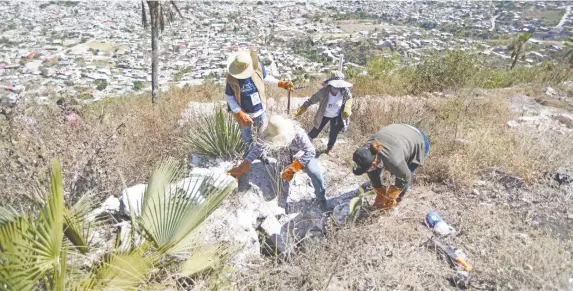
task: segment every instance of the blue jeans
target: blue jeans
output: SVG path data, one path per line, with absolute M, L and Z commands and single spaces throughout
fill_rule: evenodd
M 331 150 L 336 141 L 337 137 L 339 133 L 339 128 L 337 128 L 337 117 L 330 118 L 326 117 L 323 117 L 320 125 L 319 128 L 313 128 L 310 132 L 309 130 L 308 135 L 311 140 L 317 137 L 322 130 L 329 121 L 330 123 L 330 127 L 329 138 L 328 142 L 327 149 Z
M 317 160 L 314 158 L 309 161 L 309 163 L 304 167 L 303 171 L 310 177 L 314 190 L 317 200 L 325 200 L 325 190 L 324 179 L 321 173 Z M 285 200 L 288 196 L 290 184 L 290 181 L 282 180 L 281 190 L 281 194 Z
M 253 135 L 257 132 L 261 130 L 266 125 L 268 121 L 268 118 L 265 111 L 259 116 L 253 119 L 253 124 L 245 127 L 241 127 L 241 137 L 245 145 L 246 150 L 247 154 L 251 148 L 253 144 Z M 255 133 L 253 131 L 253 127 L 254 129 Z

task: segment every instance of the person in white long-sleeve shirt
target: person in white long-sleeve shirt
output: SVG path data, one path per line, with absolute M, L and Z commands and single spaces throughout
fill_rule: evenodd
M 241 136 L 245 144 L 247 153 L 252 146 L 253 142 L 253 129 L 258 130 L 264 127 L 267 123 L 268 118 L 265 111 L 266 100 L 265 97 L 264 84 L 275 86 L 289 90 L 293 90 L 293 83 L 289 81 L 279 81 L 272 76 L 267 74 L 263 64 L 260 61 L 255 51 L 251 50 L 244 50 L 231 54 L 228 60 L 228 73 L 226 80 L 225 97 L 230 110 L 241 125 Z

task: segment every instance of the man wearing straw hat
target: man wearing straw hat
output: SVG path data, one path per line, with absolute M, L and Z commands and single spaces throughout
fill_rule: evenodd
M 247 151 L 252 147 L 253 139 L 252 127 L 259 131 L 266 124 L 267 118 L 265 111 L 266 100 L 265 96 L 264 83 L 289 90 L 293 90 L 293 83 L 289 81 L 278 81 L 272 76 L 267 74 L 263 64 L 260 61 L 255 51 L 251 50 L 243 50 L 231 54 L 228 59 L 228 74 L 226 78 L 226 83 L 225 96 L 230 110 L 241 125 L 241 136 L 246 146 Z
M 330 124 L 330 130 L 326 153 L 327 155 L 331 151 L 336 141 L 338 134 L 345 126 L 344 122 L 351 116 L 352 96 L 349 89 L 352 87 L 352 84 L 344 80 L 344 74 L 339 71 L 333 71 L 328 79 L 323 82 L 323 87 L 309 98 L 298 110 L 294 117 L 298 117 L 305 113 L 310 106 L 319 102 L 319 106 L 314 119 L 313 128 L 308 134 L 311 139 L 315 139 L 328 122 Z
M 318 204 L 322 211 L 326 212 L 326 204 L 324 180 L 319 168 L 316 157 L 316 150 L 304 130 L 296 124 L 294 120 L 288 119 L 278 115 L 273 115 L 269 120 L 268 124 L 259 135 L 260 138 L 255 145 L 251 149 L 240 166 L 230 170 L 229 174 L 237 179 L 250 170 L 252 161 L 256 158 L 266 149 L 277 151 L 277 163 L 285 169 L 281 173 L 281 185 L 279 201 L 279 206 L 283 207 L 289 192 L 290 182 L 296 173 L 302 170 L 310 177 Z

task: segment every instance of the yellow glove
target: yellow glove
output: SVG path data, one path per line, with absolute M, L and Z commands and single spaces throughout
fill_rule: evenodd
M 282 179 L 285 180 L 289 181 L 293 179 L 295 173 L 303 169 L 304 167 L 297 158 L 296 160 L 289 165 L 283 172 L 281 176 Z
M 291 91 L 294 89 L 294 85 L 293 82 L 289 81 L 279 81 L 278 83 L 278 87 Z
M 299 117 L 307 111 L 307 108 L 301 107 L 300 107 L 295 114 L 294 117 L 297 118 Z
M 342 113 L 342 117 L 345 119 L 349 118 L 351 116 L 350 112 L 344 111 Z
M 374 206 L 376 208 L 384 210 L 389 210 L 397 205 L 397 201 L 396 200 L 402 191 L 402 190 L 392 185 L 387 188 L 382 186 L 374 189 L 377 194 L 375 199 Z

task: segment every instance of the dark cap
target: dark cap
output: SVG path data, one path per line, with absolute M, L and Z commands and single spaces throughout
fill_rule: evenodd
M 353 160 L 356 164 L 358 166 L 353 169 L 353 173 L 356 175 L 361 175 L 365 173 L 371 166 L 375 159 L 375 157 L 371 152 L 369 148 L 365 147 L 359 147 L 353 154 Z

